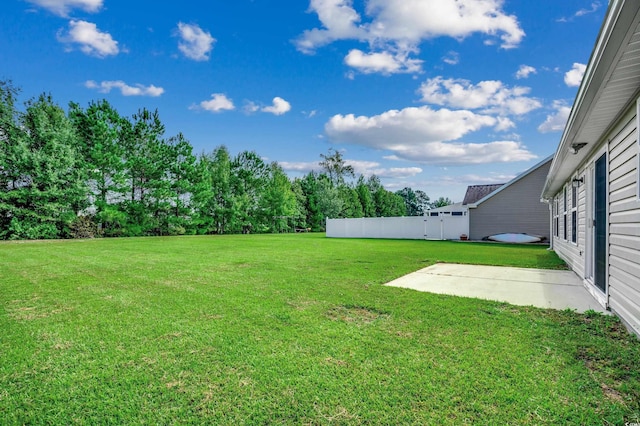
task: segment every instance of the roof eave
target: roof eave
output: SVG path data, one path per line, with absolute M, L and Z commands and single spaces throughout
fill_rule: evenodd
M 582 142 L 575 139 L 582 125 L 589 117 L 593 111 L 594 104 L 616 65 L 620 52 L 625 47 L 623 42 L 634 28 L 633 22 L 637 20 L 640 2 L 621 0 L 612 0 L 609 5 L 605 20 L 600 30 L 595 46 L 588 64 L 557 150 L 554 156 L 553 161 L 542 192 L 542 200 L 549 200 L 556 194 L 570 176 L 574 169 L 585 161 L 598 147 L 599 143 L 591 143 L 576 152 L 572 148 L 572 144 Z M 603 134 L 597 135 L 597 141 L 601 140 L 607 129 L 603 129 Z M 627 101 L 621 102 L 620 110 L 627 106 Z

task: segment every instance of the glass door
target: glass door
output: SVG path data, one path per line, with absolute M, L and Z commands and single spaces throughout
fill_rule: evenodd
M 606 295 L 607 268 L 607 231 L 608 227 L 607 208 L 607 159 L 606 154 L 604 154 L 596 160 L 593 185 L 594 191 L 593 217 L 594 217 L 593 228 L 594 241 L 593 246 L 593 265 L 594 285 Z

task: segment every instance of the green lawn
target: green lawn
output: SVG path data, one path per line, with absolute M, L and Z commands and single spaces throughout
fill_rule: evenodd
M 446 242 L 328 239 L 319 234 L 148 238 L 0 243 L 0 424 L 563 424 L 620 424 L 640 421 L 640 344 L 613 317 L 512 306 L 507 304 L 437 295 L 381 286 L 385 282 L 439 261 L 549 268 L 562 268 L 562 262 L 545 247 Z

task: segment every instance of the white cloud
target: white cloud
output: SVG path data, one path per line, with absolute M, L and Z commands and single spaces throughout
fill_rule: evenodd
M 423 169 L 418 167 L 406 167 L 402 168 L 398 168 L 376 169 L 371 170 L 372 174 L 382 178 L 388 178 L 401 179 L 415 176 L 422 173 Z
M 575 16 L 578 17 L 593 13 L 597 11 L 601 6 L 601 2 L 593 2 L 592 1 L 590 9 L 583 8 L 579 10 L 575 13 Z
M 381 167 L 380 163 L 373 161 L 358 160 L 348 159 L 344 159 L 345 164 L 352 166 L 356 175 L 363 175 L 366 177 L 373 175 L 383 178 L 403 178 L 412 177 L 420 173 L 424 170 L 418 167 L 388 168 Z M 308 173 L 312 171 L 320 172 L 322 169 L 318 162 L 288 162 L 277 162 L 285 171 L 304 173 Z
M 188 58 L 197 61 L 205 61 L 209 59 L 209 55 L 212 49 L 216 39 L 212 37 L 210 33 L 203 30 L 198 25 L 179 22 L 178 25 L 178 33 L 181 39 L 178 45 L 179 50 Z
M 218 93 L 213 93 L 210 100 L 203 101 L 196 105 L 192 105 L 189 109 L 203 109 L 212 112 L 216 113 L 221 112 L 227 110 L 234 110 L 235 107 L 231 99 L 227 98 L 226 94 Z
M 450 65 L 456 65 L 458 64 L 460 60 L 459 53 L 454 51 L 451 51 L 447 53 L 447 54 L 442 60 L 446 63 Z
M 360 14 L 354 9 L 352 0 L 311 0 L 309 10 L 317 14 L 323 28 L 307 30 L 295 41 L 297 48 L 304 53 L 311 53 L 317 48 L 337 40 L 351 39 L 365 41 L 377 45 L 392 44 L 401 50 L 410 45 L 413 49 L 423 40 L 444 36 L 462 39 L 476 32 L 501 39 L 501 47 L 506 49 L 516 47 L 525 35 L 515 16 L 506 14 L 502 9 L 503 0 L 441 0 L 437 2 L 420 0 L 369 0 L 366 4 L 366 15 L 372 18 L 370 22 L 362 23 Z
M 355 68 L 366 74 L 373 73 L 381 73 L 385 75 L 400 73 L 414 73 L 421 71 L 422 60 L 408 58 L 408 53 L 406 52 L 395 54 L 388 52 L 382 52 L 366 53 L 358 49 L 352 49 L 345 58 L 345 63 L 353 68 Z
M 280 97 L 275 97 L 272 102 L 273 102 L 271 106 L 261 108 L 261 112 L 271 113 L 275 115 L 283 115 L 291 110 L 291 106 L 289 102 Z
M 312 171 L 319 171 L 320 169 L 319 162 L 295 162 L 279 161 L 278 163 L 282 168 L 282 169 L 286 171 L 293 172 L 308 173 Z
M 71 20 L 69 23 L 69 31 L 65 34 L 61 32 L 58 33 L 58 40 L 63 43 L 79 45 L 79 49 L 86 54 L 102 58 L 104 57 L 118 54 L 120 50 L 118 46 L 118 42 L 114 40 L 109 33 L 99 31 L 96 24 L 81 20 Z M 70 46 L 68 50 L 73 50 Z
M 344 159 L 345 164 L 351 166 L 354 170 L 356 176 L 361 174 L 365 176 L 369 176 L 375 174 L 374 170 L 382 168 L 379 162 L 363 160 Z
M 429 143 L 419 146 L 409 146 L 395 152 L 402 158 L 408 159 L 429 164 L 452 165 L 477 164 L 483 164 L 503 162 L 526 161 L 537 157 L 518 142 L 512 141 L 494 141 L 487 143 L 451 143 L 435 142 Z
M 260 108 L 255 102 L 251 101 L 245 101 L 245 106 L 244 104 L 243 111 L 247 114 L 252 114 L 260 110 Z
M 565 73 L 564 80 L 565 84 L 570 87 L 576 87 L 580 86 L 582 80 L 586 69 L 586 65 L 579 63 L 574 63 L 572 69 Z
M 516 125 L 513 121 L 508 118 L 504 117 L 497 117 L 497 123 L 494 130 L 503 132 L 516 127 Z
M 355 143 L 381 149 L 388 149 L 396 144 L 417 144 L 445 140 L 456 140 L 468 133 L 489 126 L 494 126 L 497 121 L 494 117 L 476 114 L 470 111 L 454 111 L 446 109 L 434 110 L 426 106 L 421 107 L 411 107 L 400 110 L 391 110 L 375 116 L 335 115 L 325 124 L 325 131 L 332 140 Z
M 515 16 L 505 14 L 502 9 L 503 0 L 441 0 L 437 2 L 418 0 L 370 0 L 367 4 L 367 15 L 376 16 L 371 26 L 371 32 L 377 38 L 399 40 L 404 40 L 412 42 L 443 36 L 452 37 L 458 39 L 466 37 L 474 33 L 481 33 L 494 37 L 499 35 L 502 48 L 511 48 L 517 46 L 525 35 Z
M 553 106 L 555 113 L 547 115 L 546 120 L 538 127 L 538 131 L 542 133 L 557 132 L 563 131 L 571 111 L 571 108 L 562 101 L 554 101 Z
M 334 115 L 325 126 L 325 131 L 331 140 L 362 145 L 377 149 L 391 151 L 396 158 L 431 164 L 472 164 L 526 160 L 536 157 L 517 142 L 511 141 L 501 141 L 486 143 L 468 143 L 454 142 L 469 133 L 485 127 L 498 125 L 498 120 L 491 116 L 478 114 L 464 110 L 454 111 L 446 109 L 434 110 L 426 106 L 418 108 L 414 107 L 388 111 L 376 116 Z
M 356 175 L 363 175 L 367 177 L 375 175 L 381 178 L 390 178 L 399 179 L 416 176 L 418 174 L 422 173 L 423 169 L 418 167 L 395 167 L 387 168 L 381 167 L 380 163 L 372 161 L 345 159 L 345 164 L 352 166 Z
M 502 82 L 493 80 L 482 81 L 475 85 L 467 80 L 459 79 L 445 79 L 439 76 L 423 82 L 419 90 L 422 96 L 422 101 L 433 104 L 459 108 L 480 109 L 486 113 L 492 113 L 522 115 L 541 107 L 540 101 L 534 98 L 523 96 L 530 92 L 530 88 L 517 86 L 510 88 L 506 86 Z
M 92 89 L 96 89 L 102 93 L 108 93 L 113 89 L 119 89 L 123 96 L 143 96 L 158 97 L 164 93 L 164 89 L 153 85 L 145 86 L 141 84 L 136 84 L 133 86 L 128 85 L 124 82 L 119 80 L 115 81 L 103 81 L 100 83 L 91 80 L 85 82 L 85 87 Z
M 103 7 L 103 0 L 26 0 L 29 2 L 46 9 L 55 14 L 60 16 L 67 17 L 69 13 L 72 9 L 80 9 L 86 12 L 93 13 L 97 12 Z
M 305 30 L 301 36 L 295 41 L 297 48 L 304 53 L 313 53 L 316 48 L 330 43 L 336 40 L 345 39 L 367 39 L 367 33 L 365 29 L 357 25 L 360 20 L 360 15 L 353 9 L 351 0 L 311 0 L 309 10 L 316 13 L 320 21 L 323 25 L 325 29 L 319 29 Z
M 525 65 L 521 65 L 515 75 L 516 79 L 525 79 L 527 78 L 532 74 L 538 73 L 537 72 L 536 68 L 531 66 Z
M 453 176 L 442 176 L 437 180 L 443 185 L 448 185 L 464 183 L 470 185 L 503 184 L 512 180 L 516 175 L 501 174 L 493 173 L 479 175 L 473 174 L 469 174 Z
M 556 20 L 559 22 L 567 22 L 575 20 L 573 19 L 575 18 L 584 16 L 595 12 L 599 10 L 602 5 L 599 1 L 596 1 L 591 3 L 590 8 L 584 8 L 580 9 L 576 12 L 570 17 L 569 18 L 565 17 L 563 17 Z

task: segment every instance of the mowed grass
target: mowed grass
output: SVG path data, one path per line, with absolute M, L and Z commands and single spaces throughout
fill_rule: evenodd
M 507 304 L 424 293 L 382 286 L 385 282 L 440 261 L 562 269 L 562 262 L 544 247 L 419 241 L 329 239 L 320 234 L 150 238 L 0 243 L 0 424 L 519 424 L 621 424 L 640 421 L 640 345 L 614 317 L 513 306 Z

